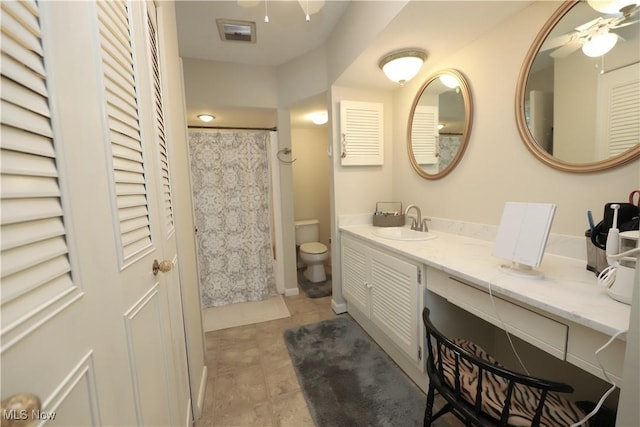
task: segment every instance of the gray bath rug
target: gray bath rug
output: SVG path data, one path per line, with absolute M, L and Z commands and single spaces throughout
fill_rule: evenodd
M 304 275 L 304 269 L 297 270 L 298 282 L 302 288 L 306 295 L 310 298 L 319 298 L 328 296 L 332 294 L 332 284 L 331 275 L 327 273 L 327 280 L 323 282 L 313 283 L 308 280 Z
M 378 426 L 409 427 L 422 425 L 426 396 L 361 328 L 349 315 L 342 315 L 335 318 L 285 331 L 284 338 L 312 417 L 317 427 L 351 427 Z

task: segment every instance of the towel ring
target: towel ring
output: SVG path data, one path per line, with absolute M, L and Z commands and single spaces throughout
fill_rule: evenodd
M 281 154 L 288 155 L 291 153 L 291 149 L 289 148 L 284 148 L 280 150 L 277 153 L 278 160 L 279 160 L 284 163 L 292 163 L 296 161 L 298 159 L 288 160 L 280 158 Z

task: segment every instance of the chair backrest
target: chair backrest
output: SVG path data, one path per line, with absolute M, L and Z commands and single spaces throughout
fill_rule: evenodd
M 570 393 L 574 391 L 570 385 L 523 375 L 505 368 L 478 346 L 466 340 L 446 338 L 429 320 L 429 308 L 424 308 L 423 319 L 426 330 L 428 352 L 427 357 L 427 371 L 430 381 L 440 393 L 453 407 L 456 415 L 465 419 L 469 424 L 506 426 L 511 425 L 533 426 L 548 425 L 570 425 L 584 417 L 584 412 L 573 403 L 561 397 L 557 393 Z

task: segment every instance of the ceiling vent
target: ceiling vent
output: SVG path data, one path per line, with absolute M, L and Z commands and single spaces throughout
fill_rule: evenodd
M 218 19 L 216 19 L 217 24 L 221 40 L 224 41 L 236 41 L 254 43 L 256 42 L 256 26 L 255 22 L 249 21 Z

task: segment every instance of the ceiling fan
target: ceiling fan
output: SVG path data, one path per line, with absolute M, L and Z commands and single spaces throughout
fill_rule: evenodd
M 582 47 L 584 53 L 589 56 L 600 56 L 610 50 L 615 44 L 620 37 L 618 34 L 610 32 L 610 30 L 621 28 L 640 22 L 639 20 L 628 21 L 640 11 L 640 5 L 631 4 L 622 8 L 618 14 L 606 16 L 601 16 L 577 27 L 571 32 L 546 40 L 541 47 L 540 51 L 554 50 L 550 53 L 550 56 L 557 59 L 566 57 Z M 589 45 L 593 40 L 607 44 L 608 48 L 603 47 L 592 54 Z

